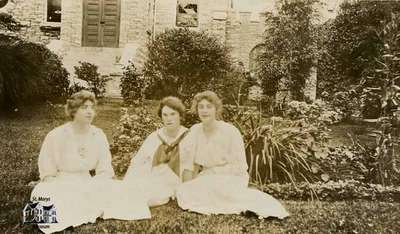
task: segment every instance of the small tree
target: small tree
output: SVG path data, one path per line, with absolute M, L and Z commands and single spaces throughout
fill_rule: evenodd
M 356 101 L 362 104 L 347 108 L 349 112 L 349 117 L 354 111 L 362 113 L 363 117 L 368 118 L 376 118 L 380 116 L 381 112 L 381 103 L 379 92 L 376 88 L 381 86 L 381 79 L 378 79 L 375 73 L 376 59 L 383 61 L 384 47 L 385 43 L 381 35 L 387 22 L 391 20 L 391 13 L 400 13 L 400 3 L 395 1 L 377 1 L 373 2 L 367 1 L 354 1 L 350 2 L 345 2 L 340 5 L 340 10 L 335 19 L 326 23 L 323 28 L 321 46 L 322 55 L 318 63 L 318 93 L 325 93 L 328 101 L 335 102 L 336 93 L 348 93 L 351 88 L 351 94 Z M 347 106 L 350 102 L 342 103 Z M 336 106 L 342 109 L 343 105 Z
M 103 76 L 98 72 L 98 68 L 96 65 L 86 62 L 79 61 L 80 66 L 74 66 L 75 72 L 77 76 L 77 78 L 84 80 L 88 82 L 89 89 L 95 94 L 96 98 L 102 97 L 104 96 L 106 89 L 105 91 L 106 83 L 111 79 L 107 76 Z
M 148 57 L 144 67 L 144 75 L 150 82 L 147 92 L 147 96 L 153 98 L 159 98 L 168 95 L 174 95 L 182 98 L 187 101 L 196 93 L 205 89 L 211 89 L 218 92 L 216 87 L 220 87 L 231 68 L 228 52 L 227 48 L 220 43 L 218 39 L 204 32 L 198 32 L 180 28 L 168 30 L 156 36 L 155 40 L 148 44 Z
M 121 94 L 125 103 L 130 104 L 137 102 L 143 101 L 145 97 L 145 90 L 148 85 L 148 81 L 145 79 L 143 75 L 139 73 L 134 65 L 130 60 L 129 63 L 124 69 L 123 75 L 121 78 L 121 82 L 120 86 L 121 90 Z
M 318 55 L 317 44 L 317 30 L 313 23 L 318 16 L 314 6 L 320 1 L 315 0 L 289 1 L 281 0 L 278 3 L 278 15 L 268 14 L 266 21 L 266 36 L 264 40 L 265 50 L 259 57 L 260 62 L 258 72 L 262 80 L 263 89 L 265 94 L 269 96 L 274 96 L 283 85 L 289 90 L 292 98 L 300 101 L 304 100 L 304 93 L 305 81 L 310 75 L 310 70 L 314 63 Z

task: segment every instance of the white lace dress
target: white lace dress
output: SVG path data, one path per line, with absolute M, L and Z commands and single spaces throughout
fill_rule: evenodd
M 43 232 L 50 233 L 62 230 L 70 226 L 77 226 L 86 223 L 95 222 L 97 217 L 101 217 L 105 219 L 111 218 L 129 220 L 142 219 L 151 218 L 150 211 L 146 203 L 146 199 L 138 189 L 136 193 L 125 194 L 121 181 L 113 180 L 114 172 L 111 163 L 111 156 L 107 139 L 105 135 L 101 129 L 91 126 L 90 131 L 90 140 L 84 150 L 86 152 L 80 152 L 76 138 L 73 133 L 71 123 L 67 123 L 51 131 L 46 137 L 42 145 L 38 162 L 41 182 L 35 186 L 31 194 L 31 202 L 39 201 L 43 206 L 55 205 L 57 223 L 53 223 L 39 226 Z M 95 177 L 90 175 L 91 170 L 95 171 Z
M 247 172 L 248 167 L 246 160 L 244 144 L 240 132 L 232 125 L 222 121 L 218 121 L 217 130 L 212 136 L 206 137 L 203 130 L 202 124 L 197 124 L 192 127 L 182 146 L 182 170 L 194 170 L 194 164 L 200 165 L 203 169 L 195 179 L 181 184 L 178 188 L 176 194 L 179 206 L 184 209 L 204 214 L 237 214 L 243 211 L 252 211 L 263 217 L 272 216 L 282 218 L 288 216 L 288 213 L 282 205 L 273 197 L 256 189 L 248 188 L 249 176 Z

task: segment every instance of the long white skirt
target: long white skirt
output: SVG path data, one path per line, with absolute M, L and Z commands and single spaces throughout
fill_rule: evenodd
M 144 195 L 148 199 L 147 203 L 150 207 L 162 205 L 168 203 L 171 198 L 175 198 L 175 193 L 176 189 L 181 182 L 179 177 L 165 164 L 162 164 L 158 166 L 151 169 L 151 173 L 144 175 L 131 175 L 125 178 L 124 182 L 127 188 L 132 185 L 136 188 L 140 188 Z
M 178 204 L 181 208 L 196 212 L 203 214 L 238 214 L 244 211 L 251 211 L 265 218 L 270 216 L 277 217 L 281 219 L 287 217 L 289 214 L 281 204 L 274 197 L 255 189 L 248 188 L 248 179 L 240 176 L 208 174 L 206 175 L 201 175 L 190 181 L 183 183 L 177 188 L 176 195 Z
M 82 176 L 75 175 L 71 176 L 61 176 L 52 181 L 39 183 L 34 189 L 31 194 L 31 201 L 39 201 L 42 206 L 55 205 L 57 223 L 39 225 L 39 228 L 45 233 L 50 233 L 63 230 L 71 226 L 75 227 L 87 223 L 94 223 L 99 216 L 105 219 L 113 219 L 134 220 L 152 218 L 146 200 L 139 188 L 135 190 L 131 185 L 130 194 L 126 193 L 126 188 L 121 181 L 106 179 L 95 179 L 88 176 Z M 43 202 L 43 198 L 49 200 Z

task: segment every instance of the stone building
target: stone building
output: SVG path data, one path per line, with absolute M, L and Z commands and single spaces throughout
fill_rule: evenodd
M 189 27 L 193 30 L 205 30 L 217 36 L 227 46 L 231 49 L 231 56 L 237 61 L 242 63 L 246 69 L 253 69 L 256 55 L 260 51 L 265 24 L 263 12 L 274 9 L 274 0 L 267 1 L 257 0 L 127 0 L 0 0 L 0 11 L 7 12 L 11 14 L 24 25 L 21 35 L 30 40 L 48 44 L 49 48 L 62 55 L 64 66 L 73 74 L 73 66 L 77 65 L 79 61 L 86 61 L 98 65 L 100 73 L 113 76 L 113 81 L 109 83 L 108 96 L 119 96 L 119 78 L 122 66 L 130 60 L 140 67 L 146 58 L 145 45 L 147 41 L 152 39 L 156 34 L 168 28 Z

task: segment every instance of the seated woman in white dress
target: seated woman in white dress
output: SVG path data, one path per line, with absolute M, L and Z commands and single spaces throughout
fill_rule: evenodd
M 248 188 L 249 176 L 247 170 L 248 168 L 246 160 L 245 149 L 242 137 L 238 129 L 232 125 L 223 121 L 219 120 L 222 112 L 222 102 L 214 92 L 210 91 L 206 91 L 198 94 L 193 98 L 192 111 L 197 114 L 202 122 L 192 126 L 182 146 L 182 164 L 183 178 L 184 182 L 177 188 L 176 195 L 179 207 L 203 214 L 236 214 L 247 211 L 253 212 L 257 214 L 261 217 L 267 217 L 269 216 L 281 218 L 288 216 L 288 214 L 284 207 L 275 199 L 271 196 L 256 189 Z
M 31 202 L 38 202 L 43 206 L 54 206 L 56 210 L 56 223 L 38 226 L 44 233 L 51 233 L 90 222 L 95 222 L 98 217 L 105 219 L 110 218 L 129 220 L 151 218 L 150 211 L 146 203 L 146 199 L 138 192 L 134 199 L 126 194 L 121 192 L 123 188 L 120 181 L 112 180 L 114 173 L 111 163 L 111 156 L 107 139 L 102 130 L 91 124 L 95 114 L 96 98 L 90 91 L 81 91 L 71 96 L 66 105 L 66 112 L 71 121 L 54 129 L 48 133 L 42 145 L 38 159 L 40 178 L 40 183 L 36 185 L 31 194 Z
M 163 127 L 150 134 L 146 139 L 136 154 L 132 158 L 131 163 L 124 178 L 124 182 L 128 185 L 140 186 L 148 198 L 148 206 L 156 206 L 166 204 L 170 199 L 174 197 L 176 188 L 180 183 L 180 144 L 187 132 L 187 128 L 181 126 L 181 119 L 184 115 L 185 111 L 185 107 L 179 98 L 173 97 L 166 97 L 161 102 L 158 109 L 158 114 L 163 123 Z

